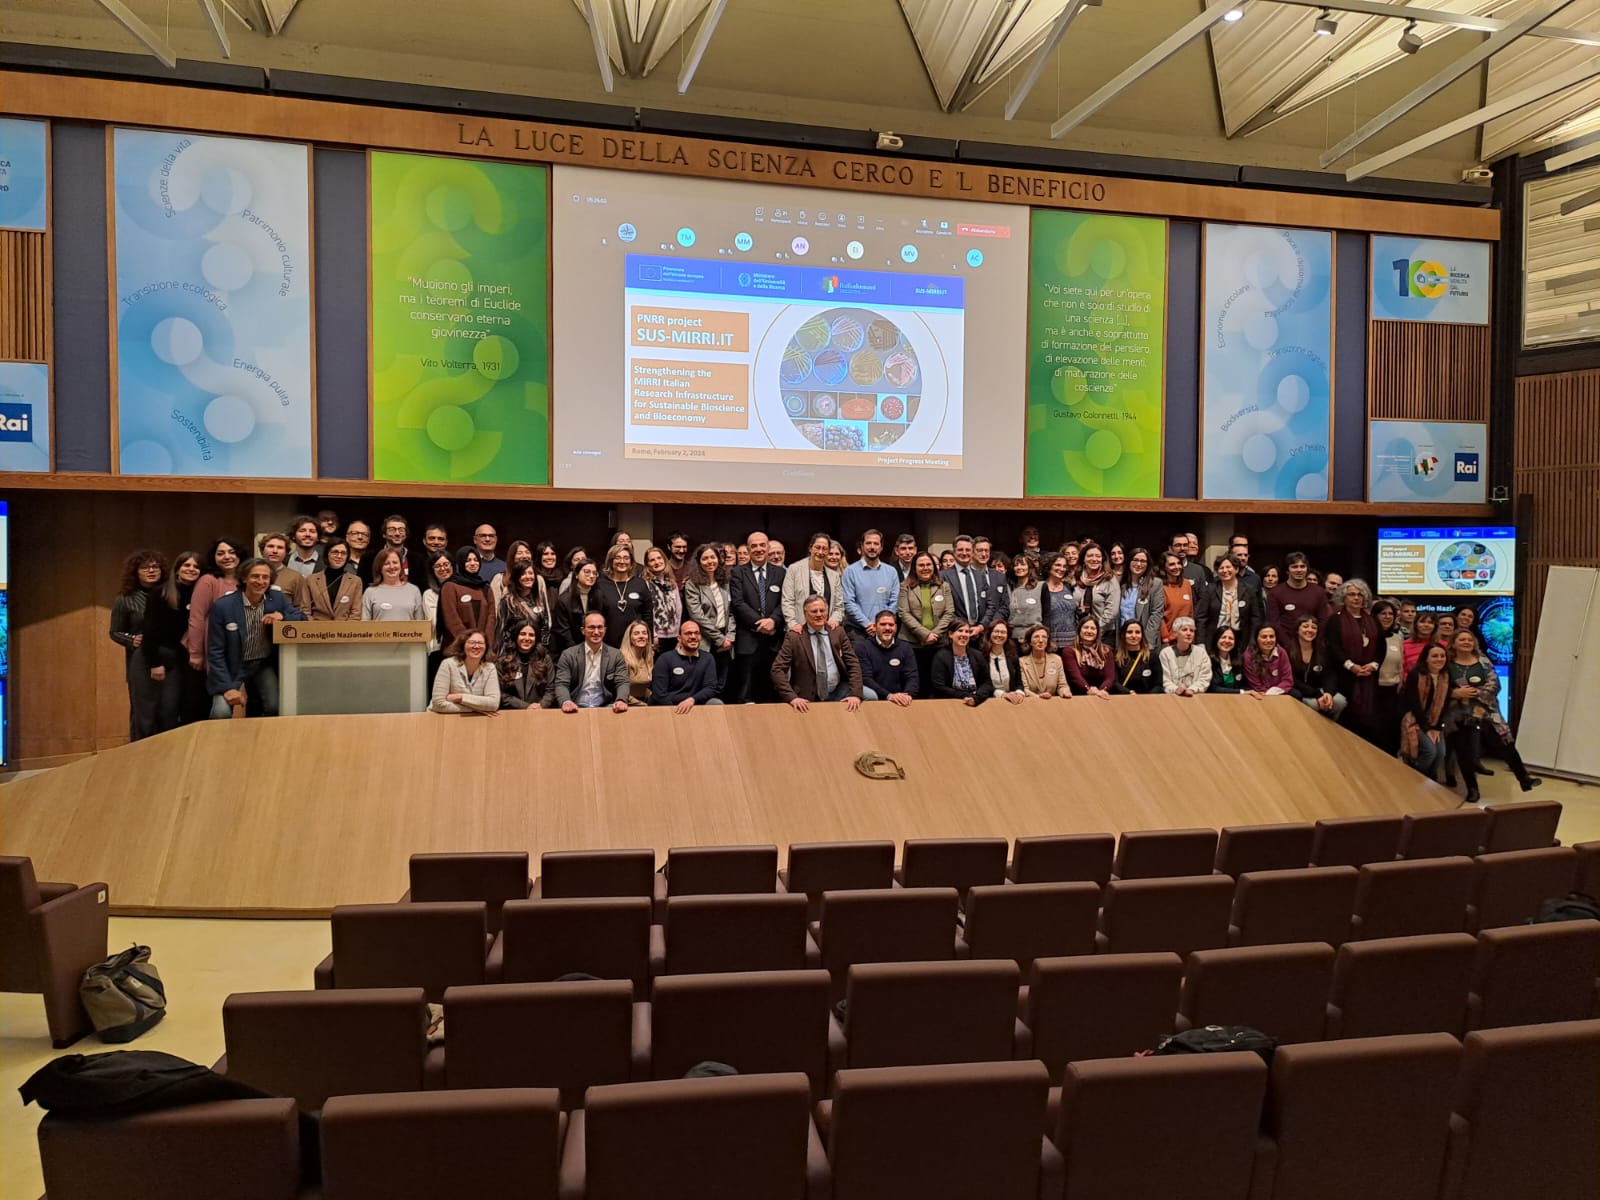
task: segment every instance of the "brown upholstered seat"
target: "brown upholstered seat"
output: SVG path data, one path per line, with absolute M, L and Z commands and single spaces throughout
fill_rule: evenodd
M 511 901 L 504 908 L 502 933 L 496 938 L 487 963 L 488 982 L 547 982 L 575 972 L 603 979 L 628 979 L 634 982 L 636 997 L 644 998 L 650 977 L 658 971 L 662 953 L 660 930 L 651 924 L 651 901 L 646 897 Z
M 1590 841 L 1573 845 L 1578 857 L 1577 871 L 1574 883 L 1574 891 L 1600 900 L 1600 841 Z
M 672 897 L 666 902 L 665 939 L 665 970 L 667 974 L 694 974 L 729 971 L 798 970 L 820 964 L 808 933 L 808 906 L 806 896 L 776 893 L 768 895 L 729 895 Z
M 822 894 L 828 891 L 891 888 L 894 881 L 895 842 L 888 840 L 789 844 L 787 855 L 787 867 L 779 873 L 780 882 L 787 891 L 807 895 L 810 920 L 820 920 Z
M 1023 1020 L 1032 1033 L 1032 1054 L 1045 1063 L 1053 1081 L 1060 1081 L 1065 1064 L 1082 1059 L 1123 1057 L 1154 1048 L 1158 1037 L 1172 1032 L 1183 971 L 1183 960 L 1172 952 L 1035 959 L 1031 970 Z
M 1398 854 L 1400 858 L 1409 860 L 1458 856 L 1472 857 L 1478 853 L 1482 845 L 1488 819 L 1483 810 L 1471 806 L 1454 810 L 1407 814 L 1403 819 Z
M 1218 832 L 1208 828 L 1124 831 L 1119 838 L 1112 874 L 1117 879 L 1145 879 L 1208 875 L 1212 873 L 1218 846 Z
M 1100 952 L 1119 953 L 1170 951 L 1182 955 L 1197 950 L 1226 946 L 1235 883 L 1230 877 L 1209 874 L 1190 878 L 1114 879 L 1107 886 L 1097 942 Z
M 1315 832 L 1314 826 L 1309 822 L 1286 823 L 1223 827 L 1220 831 L 1215 861 L 1216 873 L 1237 877 L 1249 872 L 1304 868 L 1310 863 Z
M 1481 850 L 1486 853 L 1497 853 L 1517 850 L 1547 848 L 1556 844 L 1557 831 L 1563 811 L 1561 803 L 1553 801 L 1525 801 L 1512 803 L 1487 805 L 1482 810 L 1488 815 Z
M 1177 1024 L 1179 1030 L 1210 1025 L 1241 1025 L 1253 1027 L 1285 1043 L 1322 1040 L 1335 958 L 1335 949 L 1322 942 L 1198 951 L 1188 956 Z
M 173 1108 L 108 1120 L 45 1116 L 38 1129 L 38 1144 L 44 1182 L 50 1200 L 95 1200 L 136 1195 L 142 1200 L 193 1200 L 198 1197 L 227 1197 L 231 1200 L 293 1200 L 301 1194 L 301 1153 L 295 1101 L 287 1098 L 224 1101 Z
M 1116 840 L 1112 834 L 1097 834 L 1020 837 L 1014 840 L 1008 876 L 1014 883 L 1075 882 L 1094 882 L 1102 887 L 1109 881 L 1115 853 Z
M 429 1054 L 429 1067 L 438 1062 L 439 1085 L 453 1089 L 494 1088 L 559 1088 L 564 1106 L 580 1103 L 586 1087 L 645 1078 L 649 1055 L 650 1005 L 634 1003 L 631 982 L 615 980 L 498 984 L 451 988 L 444 996 L 446 1044 Z
M 1566 897 L 1571 890 L 1577 866 L 1577 854 L 1572 848 L 1547 846 L 1543 848 L 1482 854 L 1475 861 L 1475 880 L 1468 915 L 1468 931 L 1523 924 L 1538 914 L 1545 899 Z
M 975 886 L 1004 884 L 1006 876 L 1008 845 L 1004 838 L 961 838 L 957 839 L 907 839 L 902 846 L 902 865 L 896 876 L 905 887 L 955 887 L 965 901 L 968 890 Z
M 831 1064 L 843 1065 L 843 1038 L 830 1012 L 829 976 L 823 970 L 663 976 L 655 982 L 651 1006 L 651 1078 L 678 1079 L 699 1062 L 710 1061 L 726 1063 L 745 1075 L 802 1070 L 807 1075 L 814 1098 L 820 1099 L 827 1088 Z
M 1403 818 L 1397 815 L 1319 819 L 1315 824 L 1311 866 L 1363 866 L 1369 863 L 1392 861 L 1397 855 Z
M 968 893 L 962 937 L 968 956 L 975 959 L 1011 959 L 1026 973 L 1035 958 L 1094 953 L 1100 886 L 1091 882 L 994 885 L 975 887 Z
M 647 849 L 606 850 L 547 852 L 540 857 L 540 875 L 535 882 L 530 898 L 553 899 L 575 899 L 653 896 L 655 881 L 655 851 Z
M 849 968 L 854 963 L 950 960 L 955 957 L 958 892 L 950 888 L 825 892 L 820 932 L 821 961 L 832 977 L 834 998 L 843 997 Z
M 1477 949 L 1476 940 L 1464 932 L 1348 942 L 1338 950 L 1329 998 L 1326 1039 L 1376 1037 L 1402 1034 L 1444 1032 L 1459 1036 L 1464 1030 L 1467 990 Z
M 447 987 L 484 983 L 487 950 L 485 904 L 481 901 L 336 906 L 331 914 L 332 952 L 315 968 L 314 979 L 316 988 L 355 988 L 422 987 L 431 1002 L 440 1002 Z
M 847 1067 L 907 1066 L 934 1063 L 1003 1061 L 1027 1055 L 1027 1035 L 1017 1018 L 1017 993 L 1020 976 L 1016 963 L 1004 960 L 933 963 L 886 963 L 853 965 L 849 973 L 845 1027 Z
M 422 1090 L 427 1010 L 422 988 L 387 988 L 235 993 L 224 1001 L 222 1015 L 226 1053 L 215 1069 L 273 1095 L 293 1097 L 307 1111 L 320 1109 L 330 1095 Z
M 93 1029 L 79 1001 L 79 985 L 84 969 L 107 958 L 108 885 L 100 881 L 79 887 L 68 883 L 38 882 L 30 858 L 0 855 L 0 992 L 39 993 L 43 998 L 48 1032 L 54 1048 L 62 1049 Z
M 1471 896 L 1475 869 L 1469 857 L 1442 857 L 1413 861 L 1399 861 L 1369 864 L 1361 869 L 1351 921 L 1350 940 L 1399 937 L 1411 935 L 1458 932 L 1465 928 L 1467 905 Z
M 487 1088 L 480 1090 L 334 1097 L 324 1109 L 320 1127 L 323 1200 L 432 1200 L 445 1197 L 516 1197 L 520 1200 L 555 1200 L 564 1123 L 554 1088 Z
M 1536 1197 L 1540 1200 L 1594 1200 L 1600 1173 L 1600 1051 L 1600 1021 L 1590 1020 L 1471 1032 L 1466 1036 L 1454 1104 L 1442 1200 L 1501 1200 L 1516 1196 Z
M 663 873 L 656 878 L 654 888 L 657 920 L 663 919 L 667 897 L 742 894 L 767 894 L 777 891 L 778 851 L 776 845 L 719 845 L 669 848 Z
M 1585 1019 L 1597 1015 L 1596 979 L 1600 976 L 1600 920 L 1578 920 L 1484 930 L 1479 936 L 1468 1001 L 1468 1028 L 1488 1028 Z
M 1282 1046 L 1274 1056 L 1254 1195 L 1277 1200 L 1353 1200 L 1364 1196 L 1386 1200 L 1435 1200 L 1441 1180 L 1460 1045 L 1444 1033 Z M 1270 1172 L 1270 1192 L 1263 1186 Z
M 1249 946 L 1319 941 L 1336 947 L 1348 939 L 1360 871 L 1350 865 L 1246 873 L 1238 879 L 1230 918 L 1229 939 L 1230 945 Z
M 501 907 L 505 901 L 527 899 L 533 889 L 528 874 L 528 853 L 511 852 L 412 854 L 409 860 L 409 890 L 401 897 L 402 902 L 468 901 L 479 900 L 485 902 L 487 928 L 491 934 L 500 929 Z

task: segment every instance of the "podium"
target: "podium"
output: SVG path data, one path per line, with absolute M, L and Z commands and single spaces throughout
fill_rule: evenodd
M 338 714 L 421 712 L 428 702 L 427 656 L 433 628 L 427 621 L 281 621 L 272 624 L 273 640 L 279 651 L 280 712 L 283 716 Z

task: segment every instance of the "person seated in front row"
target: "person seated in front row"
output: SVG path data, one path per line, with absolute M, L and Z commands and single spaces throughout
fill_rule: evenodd
M 958 622 L 950 627 L 945 644 L 936 651 L 931 662 L 931 697 L 961 700 L 966 706 L 977 707 L 995 694 L 988 664 L 981 650 L 973 642 L 976 635 L 981 635 L 982 628 Z
M 548 652 L 540 643 L 538 627 L 530 620 L 524 619 L 516 622 L 507 629 L 508 646 L 497 661 L 502 709 L 554 708 L 555 704 L 553 677 L 555 665 Z
M 1131 621 L 1123 627 L 1113 656 L 1115 685 L 1113 693 L 1139 695 L 1160 694 L 1163 689 L 1160 661 L 1145 642 L 1143 626 Z M 1193 618 L 1179 617 L 1171 625 L 1175 632 L 1177 621 L 1188 620 L 1193 629 Z
M 1333 677 L 1320 634 L 1320 622 L 1310 615 L 1301 618 L 1296 627 L 1296 641 L 1289 651 L 1289 660 L 1294 679 L 1293 693 L 1309 707 L 1336 721 L 1346 708 L 1347 698 L 1333 688 Z
M 781 700 L 800 712 L 806 712 L 812 702 L 839 701 L 851 712 L 859 708 L 863 693 L 863 680 L 859 660 L 850 639 L 843 629 L 830 623 L 831 603 L 825 596 L 813 595 L 804 601 L 802 627 L 787 634 L 772 666 L 771 675 L 775 691 Z
M 904 708 L 920 693 L 921 680 L 914 649 L 898 635 L 898 620 L 893 612 L 886 609 L 878 612 L 869 630 L 869 637 L 856 644 L 863 676 L 863 695 L 865 700 L 887 700 Z
M 1105 698 L 1110 695 L 1115 685 L 1115 660 L 1101 640 L 1099 624 L 1094 616 L 1086 613 L 1079 619 L 1074 643 L 1064 648 L 1062 654 L 1067 675 L 1074 694 Z
M 1295 682 L 1287 651 L 1278 644 L 1276 628 L 1270 623 L 1257 628 L 1252 645 L 1246 649 L 1243 656 L 1243 666 L 1249 694 L 1257 697 L 1288 694 L 1293 691 Z
M 1160 651 L 1160 677 L 1162 689 L 1169 695 L 1192 696 L 1205 693 L 1210 689 L 1212 674 L 1211 660 L 1204 649 L 1196 644 L 1196 621 L 1189 617 L 1180 617 L 1172 623 L 1174 642 Z M 1223 626 L 1227 633 L 1232 634 L 1233 629 Z
M 1061 656 L 1050 649 L 1051 631 L 1040 622 L 1028 628 L 1023 637 L 1028 651 L 1019 661 L 1019 670 L 1024 692 L 1027 696 L 1041 698 L 1070 698 L 1071 691 Z
M 1239 637 L 1234 629 L 1221 625 L 1213 635 L 1210 654 L 1211 681 L 1207 690 L 1215 694 L 1237 694 L 1247 689 Z
M 993 620 L 982 636 L 982 649 L 990 681 L 997 696 L 1003 696 L 1008 703 L 1021 703 L 1026 697 L 1023 689 L 1018 654 L 1009 623 L 1005 618 Z
M 721 705 L 716 663 L 712 654 L 701 650 L 702 631 L 698 621 L 690 618 L 679 622 L 677 644 L 658 655 L 655 661 L 649 704 L 653 706 L 672 706 L 678 715 L 686 714 L 698 705 Z
M 214 718 L 229 718 L 237 706 L 269 717 L 278 715 L 279 691 L 277 671 L 278 653 L 272 639 L 272 626 L 281 621 L 305 621 L 305 615 L 291 603 L 283 591 L 273 588 L 273 569 L 266 559 L 252 558 L 238 568 L 241 589 L 218 598 L 209 610 L 206 639 L 207 689 L 212 698 L 210 715 Z
M 472 630 L 443 660 L 434 681 L 430 706 L 432 712 L 444 714 L 474 714 L 492 716 L 498 712 L 501 700 L 498 668 L 494 663 L 485 661 L 488 650 L 488 639 L 482 631 Z
M 598 611 L 585 615 L 581 627 L 583 641 L 563 651 L 557 663 L 555 685 L 556 701 L 563 713 L 577 713 L 579 709 L 609 707 L 618 714 L 628 710 L 629 678 L 628 669 L 620 650 L 605 643 L 606 617 Z

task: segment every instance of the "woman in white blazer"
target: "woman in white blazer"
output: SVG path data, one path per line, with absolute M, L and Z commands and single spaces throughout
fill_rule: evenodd
M 844 613 L 841 571 L 826 566 L 833 539 L 826 533 L 816 533 L 809 541 L 809 560 L 787 567 L 782 586 L 781 600 L 786 628 L 797 631 L 804 623 L 804 604 L 811 595 L 822 595 L 829 603 L 828 622 L 830 629 L 843 623 Z
M 471 630 L 461 645 L 443 660 L 433 685 L 430 708 L 434 713 L 496 715 L 500 705 L 499 673 L 496 664 L 486 661 L 488 642 L 482 631 Z

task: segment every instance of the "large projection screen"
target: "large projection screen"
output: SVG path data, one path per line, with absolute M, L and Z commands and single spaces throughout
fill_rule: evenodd
M 1019 498 L 1023 481 L 1028 212 L 1024 207 L 849 194 L 772 184 L 693 180 L 557 166 L 553 180 L 554 476 L 556 486 L 694 492 L 844 494 L 927 497 Z

